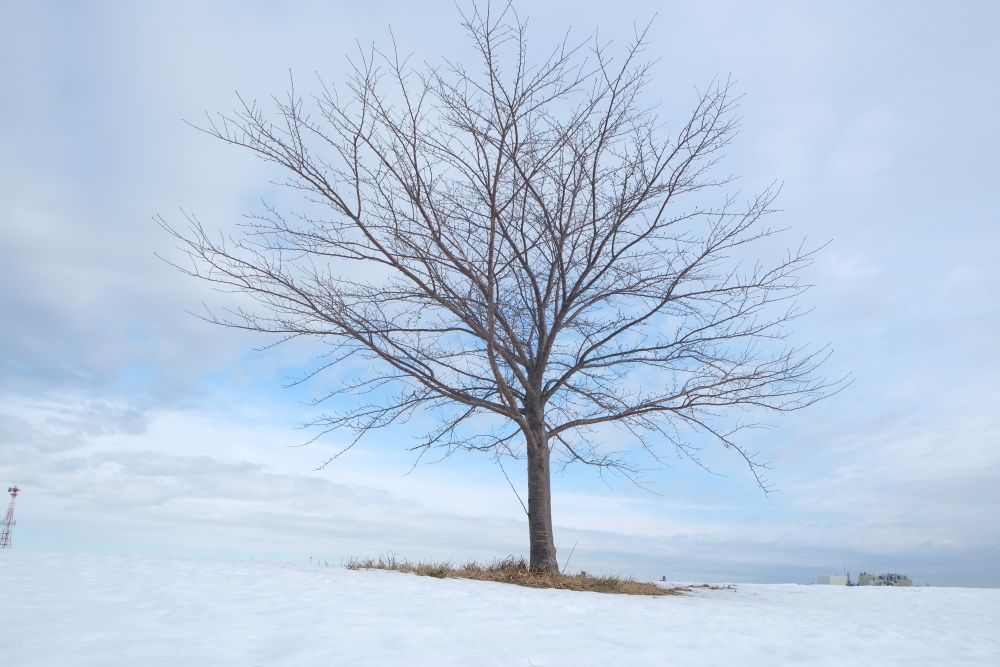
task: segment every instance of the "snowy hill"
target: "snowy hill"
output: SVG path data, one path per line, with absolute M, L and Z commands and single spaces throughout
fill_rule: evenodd
M 689 595 L 652 598 L 530 589 L 494 583 L 436 579 L 383 571 L 357 571 L 297 564 L 44 554 L 14 551 L 0 554 L 0 663 L 19 666 L 132 665 L 325 665 L 701 665 L 1000 665 L 1000 590 L 944 588 L 849 588 L 837 586 L 740 585 L 734 590 L 693 590 Z

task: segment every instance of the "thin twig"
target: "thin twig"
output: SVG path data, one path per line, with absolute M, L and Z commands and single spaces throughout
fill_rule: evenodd
M 497 462 L 501 469 L 503 473 L 505 478 L 517 497 L 527 517 L 529 515 L 526 507 L 516 489 L 507 475 L 498 457 Z
M 574 543 L 574 547 L 573 547 L 561 572 L 564 574 L 566 573 L 568 566 L 569 563 L 573 554 L 578 543 L 578 541 Z

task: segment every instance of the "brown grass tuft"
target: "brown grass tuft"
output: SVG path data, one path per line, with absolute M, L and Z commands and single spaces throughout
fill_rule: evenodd
M 676 588 L 662 588 L 652 583 L 640 582 L 629 576 L 607 575 L 592 576 L 583 574 L 571 575 L 533 572 L 523 557 L 509 556 L 503 559 L 495 559 L 487 564 L 471 561 L 456 567 L 452 563 L 412 562 L 390 553 L 389 555 L 363 559 L 353 558 L 343 564 L 350 570 L 370 569 L 391 570 L 439 578 L 456 578 L 498 582 L 536 588 L 548 588 L 618 594 L 661 596 L 678 594 L 684 589 Z

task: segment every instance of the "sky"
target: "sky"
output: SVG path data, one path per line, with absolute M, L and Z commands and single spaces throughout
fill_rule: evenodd
M 317 384 L 284 390 L 288 378 L 308 367 L 318 349 L 306 341 L 264 350 L 267 340 L 208 324 L 189 313 L 234 302 L 158 260 L 180 256 L 153 216 L 178 224 L 188 211 L 216 230 L 230 230 L 261 201 L 295 205 L 270 167 L 193 129 L 208 113 L 232 111 L 241 96 L 264 103 L 286 91 L 291 71 L 300 91 L 341 79 L 356 44 L 391 43 L 427 62 L 463 55 L 458 13 L 452 2 L 0 2 L 0 363 L 0 484 L 21 486 L 13 545 L 20 550 L 305 561 L 311 556 L 332 561 L 393 551 L 412 558 L 463 559 L 527 553 L 527 520 L 503 473 L 485 457 L 465 453 L 416 468 L 405 428 L 375 435 L 323 470 L 315 470 L 347 437 L 336 434 L 304 447 Z M 992 33 L 1000 18 L 996 2 L 620 2 L 535 2 L 516 5 L 540 48 L 566 32 L 583 37 L 595 31 L 621 45 L 654 16 L 646 54 L 657 61 L 651 93 L 666 115 L 682 112 L 714 77 L 732 75 L 741 94 L 742 129 L 722 163 L 742 193 L 782 184 L 776 217 L 785 247 L 827 244 L 803 277 L 814 286 L 802 299 L 813 312 L 796 323 L 794 340 L 832 348 L 825 375 L 852 379 L 843 391 L 804 411 L 775 418 L 744 442 L 770 463 L 775 492 L 765 496 L 732 451 L 705 449 L 712 475 L 679 458 L 647 473 L 647 488 L 573 468 L 553 478 L 553 509 L 560 560 L 575 568 L 684 580 L 809 583 L 819 574 L 898 571 L 931 585 L 1000 586 L 1000 424 L 997 343 L 1000 228 L 996 206 L 1000 46 Z M 505 467 L 523 496 L 524 471 Z

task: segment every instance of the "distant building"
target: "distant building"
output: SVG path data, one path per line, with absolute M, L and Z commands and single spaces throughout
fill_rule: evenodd
M 838 585 L 847 586 L 849 582 L 849 578 L 848 575 L 822 575 L 818 577 L 817 583 L 825 585 Z
M 913 586 L 913 582 L 907 576 L 893 573 L 889 573 L 878 576 L 862 572 L 858 577 L 858 586 L 891 586 L 908 587 Z

